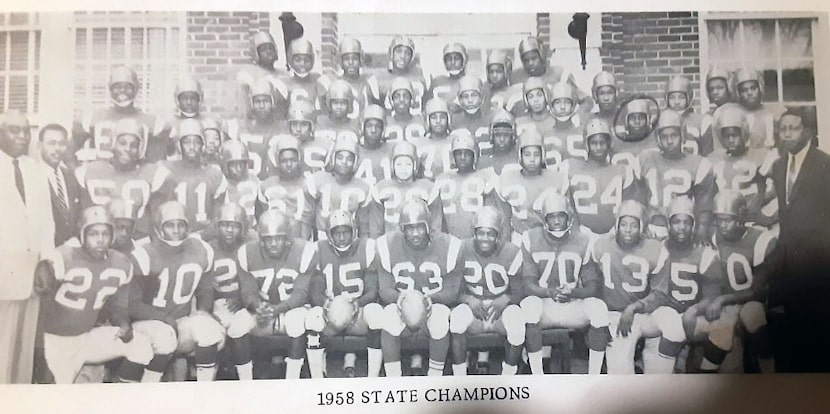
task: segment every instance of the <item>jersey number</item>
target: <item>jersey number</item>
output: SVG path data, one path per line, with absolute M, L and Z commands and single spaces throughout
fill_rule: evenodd
M 639 293 L 643 292 L 647 289 L 648 285 L 649 264 L 647 260 L 639 256 L 627 255 L 621 259 L 621 264 L 629 270 L 634 283 L 627 281 L 622 281 L 621 285 L 626 292 L 633 293 Z M 611 258 L 609 253 L 605 253 L 600 258 L 605 286 L 612 291 L 616 288 L 612 277 L 611 262 Z
M 158 276 L 160 283 L 157 295 L 153 300 L 153 306 L 161 308 L 166 308 L 168 299 L 172 300 L 173 304 L 179 305 L 184 304 L 190 301 L 196 289 L 203 272 L 203 270 L 197 263 L 187 263 L 181 265 L 177 270 L 173 284 L 171 297 L 167 298 L 168 290 L 170 286 L 170 272 L 169 268 L 164 268 Z
M 468 289 L 475 295 L 479 297 L 484 295 L 483 287 L 480 284 L 483 275 L 488 292 L 494 296 L 502 295 L 508 288 L 509 282 L 507 273 L 503 265 L 495 263 L 489 263 L 482 268 L 481 264 L 475 261 L 465 261 L 465 269 L 471 270 L 472 274 L 465 272 L 464 276 Z
M 361 265 L 357 262 L 345 264 L 339 266 L 337 274 L 338 281 L 342 290 L 340 293 L 349 298 L 356 299 L 363 295 L 364 287 L 364 281 L 359 275 L 354 276 L 355 272 L 361 272 Z M 333 265 L 330 263 L 324 267 L 323 272 L 326 278 L 326 291 L 328 299 L 336 296 L 334 290 L 335 283 L 334 276 Z
M 82 295 L 89 290 L 92 286 L 94 276 L 90 270 L 86 268 L 73 268 L 66 272 L 64 278 L 68 281 L 61 284 L 55 296 L 55 301 L 60 304 L 69 308 L 80 310 L 85 309 L 88 301 Z M 111 278 L 118 279 L 118 286 L 104 286 L 97 292 L 93 307 L 94 311 L 102 308 L 106 299 L 117 291 L 120 286 L 128 283 L 128 277 L 125 271 L 121 269 L 108 268 L 101 272 L 100 277 L 102 281 Z
M 429 273 L 428 281 L 428 285 L 421 288 L 423 294 L 430 295 L 440 291 L 443 286 L 443 280 L 441 276 L 441 270 L 439 264 L 432 262 L 422 262 L 417 269 L 419 273 Z M 416 268 L 412 262 L 403 262 L 395 264 L 392 270 L 392 274 L 394 275 L 399 291 L 406 290 L 414 290 L 416 283 L 410 274 L 416 272 Z
M 541 288 L 549 288 L 550 279 L 554 264 L 557 264 L 558 282 L 560 286 L 567 286 L 572 289 L 576 287 L 579 274 L 581 270 L 582 258 L 577 254 L 573 252 L 562 252 L 558 254 L 558 258 L 556 252 L 533 252 L 532 257 L 533 261 L 538 264 L 545 262 L 543 270 L 538 283 Z M 568 272 L 568 264 L 571 263 L 572 272 Z

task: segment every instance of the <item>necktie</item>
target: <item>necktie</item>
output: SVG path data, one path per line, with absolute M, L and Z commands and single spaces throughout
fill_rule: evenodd
M 25 191 L 22 173 L 19 166 L 19 161 L 16 157 L 12 162 L 14 167 L 15 179 L 15 183 L 22 200 L 24 203 L 26 202 Z
M 57 195 L 59 199 L 58 206 L 59 213 L 64 222 L 67 223 L 69 222 L 69 209 L 68 202 L 66 198 L 65 184 L 63 180 L 62 175 L 59 169 L 54 169 L 54 176 L 56 191 Z
M 788 167 L 786 184 L 787 186 L 786 191 L 787 203 L 789 204 L 792 199 L 792 189 L 794 184 L 795 178 L 795 159 L 792 155 L 789 160 Z

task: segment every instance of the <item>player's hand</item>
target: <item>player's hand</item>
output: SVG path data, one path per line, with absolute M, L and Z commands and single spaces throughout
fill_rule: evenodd
M 402 305 L 403 302 L 407 292 L 406 290 L 399 292 L 398 298 L 396 302 L 396 306 L 398 311 L 398 313 L 400 313 Z
M 705 313 L 707 321 L 714 321 L 720 318 L 720 316 L 723 306 L 723 301 L 719 298 L 715 298 L 706 309 Z
M 466 303 L 470 308 L 472 312 L 476 319 L 485 320 L 488 312 L 482 301 L 474 297 L 468 297 Z
M 228 308 L 228 310 L 232 313 L 234 313 L 242 309 L 242 304 L 240 300 L 228 300 L 227 304 Z
M 617 334 L 622 336 L 627 337 L 631 331 L 632 326 L 635 315 L 634 311 L 627 307 L 622 313 L 619 322 L 617 330 Z
M 509 304 L 509 299 L 506 295 L 502 295 L 493 301 L 490 308 L 490 320 L 494 321 L 499 319 L 506 308 Z
M 54 269 L 50 262 L 46 261 L 40 261 L 37 265 L 35 271 L 33 288 L 35 293 L 40 294 L 47 292 L 57 283 L 54 273 Z
M 693 340 L 697 321 L 697 312 L 691 308 L 682 314 L 682 322 L 685 333 L 688 340 Z
M 570 302 L 570 297 L 572 293 L 572 289 L 566 285 L 560 285 L 554 289 L 554 296 L 552 297 L 556 302 L 565 303 Z
M 429 295 L 426 295 L 424 296 L 426 304 L 427 317 L 428 319 L 431 314 L 432 308 L 433 303 Z
M 668 237 L 668 231 L 666 227 L 662 226 L 654 225 L 650 224 L 647 228 L 646 234 L 650 238 L 662 241 Z
M 172 327 L 177 336 L 178 336 L 178 329 L 176 319 L 170 316 L 167 316 L 161 321 L 168 325 Z
M 122 342 L 127 343 L 131 342 L 134 336 L 133 331 L 131 324 L 126 324 L 120 326 L 117 336 Z

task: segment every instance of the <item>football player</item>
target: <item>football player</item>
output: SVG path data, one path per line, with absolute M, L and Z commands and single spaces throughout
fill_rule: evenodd
M 695 201 L 696 230 L 695 239 L 697 243 L 709 244 L 709 227 L 711 223 L 711 209 L 715 189 L 711 163 L 707 159 L 695 154 L 688 154 L 683 151 L 684 135 L 682 131 L 682 117 L 674 110 L 663 110 L 660 115 L 655 131 L 655 136 L 659 150 L 650 150 L 640 154 L 640 174 L 644 178 L 648 191 L 648 205 L 650 210 L 649 229 L 650 236 L 663 240 L 667 235 L 666 227 L 668 220 L 666 209 L 673 198 L 679 195 L 687 195 Z
M 411 140 L 423 137 L 426 133 L 423 122 L 420 117 L 420 106 L 417 112 L 414 109 L 414 90 L 412 84 L 409 79 L 402 77 L 397 77 L 393 79 L 389 88 L 389 95 L 388 100 L 391 105 L 390 112 L 392 116 L 388 121 L 385 132 L 387 140 L 399 140 L 404 139 Z
M 117 132 L 117 124 L 124 119 L 130 119 L 141 126 L 140 144 L 138 158 L 143 160 L 156 161 L 164 159 L 166 155 L 166 142 L 156 137 L 164 131 L 164 121 L 151 114 L 147 114 L 135 106 L 135 101 L 139 88 L 138 74 L 128 66 L 118 65 L 111 69 L 108 85 L 110 107 L 83 114 L 81 118 L 74 121 L 72 134 L 74 146 L 77 150 L 75 155 L 78 161 L 82 163 L 97 160 L 111 159 Z
M 268 166 L 264 165 L 270 137 L 283 131 L 284 127 L 277 119 L 275 115 L 276 111 L 274 89 L 270 81 L 265 78 L 261 78 L 250 87 L 251 101 L 251 108 L 247 116 L 240 121 L 232 120 L 228 123 L 229 135 L 245 144 L 249 151 L 252 162 L 250 166 L 250 174 L 264 178 L 271 173 Z
M 500 235 L 503 228 L 501 212 L 493 206 L 485 206 L 478 211 L 473 226 L 474 236 L 463 240 L 459 252 L 459 263 L 464 263 L 462 289 L 458 305 L 453 308 L 450 318 L 450 330 L 452 337 L 453 375 L 467 375 L 467 335 L 472 335 L 493 332 L 506 336 L 506 352 L 502 366 L 502 375 L 513 375 L 517 373 L 522 347 L 525 341 L 525 316 L 518 305 L 523 296 L 522 287 L 522 272 L 527 270 L 523 253 L 520 247 L 501 239 Z
M 549 86 L 545 84 L 543 80 L 539 78 L 531 78 L 523 84 L 523 95 L 525 104 L 527 108 L 526 114 L 521 116 L 516 119 L 517 129 L 520 136 L 525 129 L 534 128 L 545 138 L 546 163 L 552 166 L 561 163 L 563 159 L 564 148 L 561 142 L 551 139 L 546 139 L 551 135 L 556 119 L 552 116 L 550 105 L 551 103 Z
M 611 73 L 606 71 L 602 71 L 593 77 L 592 86 L 592 96 L 596 103 L 591 112 L 593 117 L 602 118 L 609 126 L 614 124 L 614 118 L 619 106 L 617 85 L 615 76 Z
M 301 37 L 292 41 L 288 46 L 287 53 L 288 65 L 291 73 L 284 74 L 274 86 L 283 96 L 287 96 L 289 105 L 297 101 L 302 100 L 309 102 L 316 108 L 320 108 L 320 100 L 324 96 L 326 87 L 321 82 L 322 76 L 318 73 L 312 71 L 315 65 L 315 55 L 313 46 L 310 41 Z
M 410 83 L 411 97 L 411 110 L 413 115 L 420 115 L 423 108 L 427 87 L 425 78 L 421 68 L 415 64 L 415 49 L 413 40 L 409 36 L 397 35 L 391 40 L 388 50 L 388 64 L 387 71 L 378 74 L 378 81 L 380 89 L 380 96 L 387 111 L 393 111 L 394 107 L 392 96 L 394 79 L 400 77 L 404 78 Z
M 249 154 L 247 147 L 241 141 L 229 140 L 222 145 L 222 168 L 228 184 L 227 190 L 225 196 L 225 201 L 235 203 L 241 206 L 244 210 L 248 220 L 249 224 L 254 224 L 255 206 L 259 194 L 260 182 L 257 177 L 249 174 L 250 167 L 253 162 Z
M 573 158 L 584 160 L 588 158 L 582 131 L 587 118 L 586 108 L 578 107 L 574 93 L 574 89 L 569 83 L 561 82 L 552 86 L 550 107 L 554 122 L 549 134 L 545 135 L 546 151 L 554 151 L 561 150 L 562 160 Z
M 533 127 L 520 132 L 518 148 L 518 159 L 521 169 L 505 169 L 495 182 L 493 195 L 485 199 L 485 204 L 495 203 L 500 207 L 505 218 L 505 228 L 502 234 L 506 235 L 511 234 L 511 242 L 521 246 L 521 235 L 526 231 L 535 227 L 542 227 L 544 222 L 538 213 L 544 200 L 549 193 L 556 192 L 564 194 L 568 193 L 569 184 L 567 175 L 546 167 L 544 146 L 542 137 Z
M 494 111 L 490 121 L 489 140 L 488 144 L 480 146 L 481 152 L 481 159 L 478 165 L 478 169 L 482 169 L 492 168 L 497 175 L 501 174 L 505 166 L 509 165 L 513 168 L 520 168 L 516 162 L 516 124 L 514 116 L 506 110 L 499 108 Z
M 589 347 L 589 374 L 600 374 L 606 348 L 611 338 L 608 326 L 609 320 L 606 306 L 599 297 L 601 293 L 602 279 L 597 264 L 591 260 L 592 238 L 579 231 L 575 213 L 569 200 L 564 195 L 553 193 L 545 198 L 541 208 L 545 226 L 528 230 L 524 238 L 523 247 L 530 265 L 523 273 L 525 298 L 519 303 L 527 321 L 526 346 L 532 374 L 543 374 L 542 329 L 553 328 L 579 329 L 588 326 L 587 342 Z
M 135 229 L 135 225 L 138 218 L 137 214 L 136 207 L 132 202 L 121 198 L 113 198 L 107 205 L 107 209 L 113 221 L 113 231 L 111 248 L 125 254 L 130 254 L 134 249 L 136 243 L 134 239 Z
M 488 53 L 486 63 L 486 73 L 485 96 L 489 97 L 490 107 L 494 110 L 501 108 L 515 115 L 523 112 L 524 108 L 522 101 L 521 83 L 515 83 L 511 82 L 510 77 L 512 70 L 512 62 L 507 51 L 501 50 L 493 50 Z
M 432 182 L 424 178 L 417 177 L 419 159 L 415 145 L 405 140 L 397 142 L 392 150 L 390 161 L 392 168 L 392 178 L 381 181 L 371 188 L 371 194 L 368 235 L 372 238 L 376 238 L 397 228 L 399 220 L 400 208 L 408 199 L 417 198 L 426 202 L 430 211 L 430 220 L 429 225 L 433 232 L 440 232 L 443 226 L 444 218 L 442 211 L 442 201 Z
M 485 169 L 479 170 L 477 166 L 480 156 L 478 145 L 468 130 L 464 129 L 457 129 L 452 132 L 451 152 L 454 169 L 445 172 L 436 178 L 435 187 L 439 193 L 446 225 L 446 232 L 461 239 L 467 239 L 473 237 L 474 227 L 474 216 L 483 207 L 485 197 L 490 198 L 496 178 L 492 169 Z
M 736 190 L 723 190 L 716 195 L 714 212 L 716 225 L 715 244 L 721 260 L 722 274 L 726 274 L 726 283 L 722 283 L 722 294 L 711 300 L 705 308 L 699 307 L 696 318 L 685 319 L 687 332 L 693 332 L 692 339 L 705 339 L 703 360 L 700 367 L 703 372 L 716 372 L 733 345 L 733 340 L 738 326 L 747 334 L 757 356 L 762 373 L 774 373 L 774 362 L 770 344 L 764 303 L 767 292 L 769 278 L 775 269 L 777 256 L 776 251 L 777 233 L 748 226 L 746 220 L 748 208 L 745 198 Z
M 685 140 L 683 148 L 684 151 L 691 154 L 698 154 L 702 156 L 707 156 L 713 149 L 710 142 L 704 141 L 701 131 L 702 123 L 702 116 L 695 111 L 693 105 L 694 94 L 690 80 L 684 76 L 672 76 L 667 82 L 665 88 L 665 93 L 666 107 L 677 112 L 681 115 L 683 128 L 682 132 L 685 136 Z
M 80 218 L 80 244 L 65 243 L 52 255 L 54 272 L 57 285 L 53 300 L 44 301 L 43 337 L 46 362 L 57 384 L 73 383 L 85 363 L 101 363 L 122 357 L 126 358 L 120 368 L 118 379 L 123 382 L 138 382 L 142 377 L 144 366 L 150 363 L 154 354 L 149 339 L 138 333 L 134 333 L 130 323 L 128 308 L 129 300 L 129 285 L 133 275 L 133 266 L 128 256 L 111 248 L 114 230 L 112 218 L 104 206 L 92 206 L 83 211 Z M 108 312 L 116 326 L 95 326 L 101 311 Z
M 286 362 L 286 379 L 298 379 L 304 360 L 306 344 L 310 349 L 320 348 L 319 336 L 311 335 L 307 344 L 305 323 L 308 311 L 304 305 L 308 303 L 308 296 L 311 274 L 317 266 L 315 243 L 292 237 L 291 220 L 279 210 L 271 209 L 261 215 L 257 224 L 258 240 L 253 240 L 240 247 L 237 258 L 240 274 L 251 275 L 257 284 L 259 294 L 247 295 L 243 299 L 246 308 L 254 310 L 257 323 L 251 334 L 258 336 L 287 335 L 291 343 Z
M 739 191 L 745 199 L 748 208 L 746 220 L 753 224 L 770 227 L 778 223 L 778 202 L 775 188 L 771 175 L 772 165 L 779 157 L 778 151 L 762 148 L 749 148 L 749 127 L 746 121 L 745 111 L 733 104 L 728 104 L 721 107 L 716 113 L 712 129 L 715 136 L 723 148 L 712 153 L 709 157 L 712 163 L 718 191 L 733 190 Z
M 357 230 L 352 215 L 348 212 L 340 210 L 332 213 L 328 218 L 326 231 L 328 235 L 327 240 L 317 241 L 317 251 L 319 263 L 318 271 L 312 282 L 310 294 L 311 304 L 306 325 L 318 335 L 331 336 L 344 334 L 366 336 L 368 344 L 368 377 L 378 377 L 382 366 L 381 335 L 382 320 L 378 319 L 373 320 L 368 315 L 380 315 L 380 306 L 377 302 L 378 286 L 375 259 L 376 252 L 374 239 L 357 237 Z M 324 353 L 322 348 L 313 349 L 309 348 L 307 354 L 312 378 L 323 378 Z M 347 377 L 354 377 L 356 355 L 348 352 L 344 357 L 344 371 Z M 338 314 L 339 309 L 333 303 L 343 298 L 352 305 L 353 313 L 345 315 Z M 376 307 L 373 312 L 363 310 Z
M 386 115 L 385 111 L 380 105 L 370 104 L 364 110 L 362 116 L 362 134 L 360 138 L 361 152 L 361 159 L 356 172 L 356 177 L 365 181 L 372 186 L 382 180 L 391 178 L 392 174 L 389 156 L 391 146 L 387 144 L 385 135 Z
M 695 212 L 694 202 L 688 197 L 682 196 L 673 199 L 668 208 L 669 236 L 664 243 L 654 278 L 649 282 L 651 289 L 647 296 L 627 305 L 619 318 L 618 333 L 623 336 L 640 335 L 646 337 L 643 355 L 645 373 L 672 373 L 678 353 L 686 339 L 683 320 L 694 319 L 719 295 L 721 278 L 717 251 L 710 247 L 694 244 Z M 638 315 L 645 320 L 640 322 L 639 333 L 635 326 Z M 651 330 L 643 328 L 650 325 Z
M 346 37 L 340 42 L 338 52 L 339 59 L 338 64 L 342 72 L 339 78 L 348 82 L 357 93 L 354 98 L 359 105 L 355 105 L 348 118 L 357 119 L 365 108 L 370 104 L 381 104 L 379 97 L 380 94 L 376 78 L 372 75 L 364 73 L 363 69 L 364 61 L 364 54 L 361 43 L 356 39 L 350 37 Z
M 785 108 L 764 103 L 765 91 L 765 84 L 763 75 L 759 70 L 745 67 L 739 69 L 734 73 L 735 91 L 738 104 L 747 111 L 747 122 L 749 126 L 749 148 L 773 148 L 776 144 L 775 127 Z
M 593 106 L 592 98 L 577 88 L 572 74 L 567 73 L 563 67 L 556 65 L 550 65 L 549 58 L 541 40 L 537 37 L 527 37 L 520 42 L 518 46 L 518 51 L 522 65 L 521 69 L 516 69 L 511 76 L 511 81 L 515 84 L 520 84 L 526 82 L 531 78 L 540 78 L 546 85 L 553 85 L 560 82 L 567 82 L 576 88 L 575 95 L 579 104 L 589 108 Z
M 622 200 L 634 198 L 635 173 L 632 168 L 624 164 L 610 164 L 611 145 L 614 139 L 610 127 L 603 118 L 596 117 L 590 120 L 584 127 L 584 139 L 587 145 L 587 160 L 572 158 L 563 163 L 560 170 L 569 177 L 570 189 L 581 224 L 595 235 L 605 234 L 613 229 L 617 210 Z
M 382 346 L 386 376 L 391 377 L 401 376 L 400 349 L 401 337 L 421 333 L 426 330 L 430 338 L 428 376 L 441 376 L 450 344 L 450 308 L 457 303 L 461 285 L 461 271 L 459 267 L 458 256 L 461 244 L 460 240 L 448 234 L 430 231 L 428 206 L 423 200 L 411 199 L 402 205 L 400 212 L 400 228 L 377 239 L 378 257 L 381 265 L 378 272 L 380 302 L 383 306 L 382 315 L 371 315 L 383 319 Z M 426 304 L 421 309 L 426 313 L 417 315 L 410 315 L 410 306 L 403 307 L 410 294 L 416 300 L 425 300 Z M 413 358 L 413 365 L 417 363 L 417 358 Z
M 288 114 L 289 133 L 298 139 L 300 144 L 301 165 L 303 171 L 306 175 L 310 175 L 316 172 L 324 170 L 327 154 L 333 143 L 332 139 L 321 137 L 317 137 L 315 133 L 315 129 L 317 117 L 317 112 L 311 103 L 304 101 L 297 101 L 289 107 Z M 269 147 L 273 148 L 278 145 L 276 138 L 272 138 L 269 142 Z
M 326 165 L 326 171 L 320 171 L 306 178 L 304 185 L 304 208 L 301 221 L 316 228 L 318 239 L 325 239 L 326 219 L 333 210 L 345 210 L 356 215 L 359 236 L 367 235 L 369 230 L 369 205 L 371 200 L 370 187 L 365 181 L 355 178 L 355 173 L 360 159 L 359 154 L 359 145 L 354 137 L 344 136 L 339 136 L 332 147 Z
M 179 135 L 179 144 L 182 156 L 181 160 L 166 161 L 165 165 L 170 172 L 174 187 L 171 195 L 186 208 L 190 232 L 197 232 L 207 227 L 210 222 L 209 214 L 214 211 L 214 206 L 219 204 L 224 199 L 228 184 L 227 180 L 220 169 L 210 165 L 203 164 L 201 159 L 204 146 L 204 136 L 202 127 L 199 121 L 192 119 L 187 119 L 180 122 Z
M 165 142 L 166 148 L 166 157 L 178 156 L 178 146 L 175 140 L 171 140 L 171 134 L 175 134 L 178 128 L 178 124 L 180 120 L 190 118 L 196 119 L 201 121 L 209 117 L 201 112 L 204 101 L 204 95 L 201 83 L 189 76 L 183 76 L 177 81 L 174 93 L 174 100 L 176 108 L 176 113 L 166 124 L 163 131 L 158 137 Z
M 447 74 L 443 74 L 436 77 L 431 77 L 429 89 L 426 96 L 427 99 L 438 97 L 448 102 L 454 100 L 459 93 L 459 80 L 466 75 L 466 68 L 468 61 L 468 56 L 466 48 L 463 44 L 456 42 L 445 44 L 442 51 L 442 58 Z
M 713 138 L 713 133 L 711 129 L 714 113 L 719 108 L 725 104 L 733 101 L 732 80 L 732 74 L 727 70 L 713 65 L 707 72 L 706 77 L 706 90 L 708 99 L 710 104 L 710 108 L 703 116 L 701 123 L 702 140 L 707 143 L 711 141 L 713 150 L 722 149 L 721 145 L 717 140 Z
M 137 247 L 132 253 L 135 274 L 130 289 L 130 313 L 133 320 L 133 329 L 150 338 L 155 355 L 145 369 L 141 382 L 159 382 L 174 353 L 186 355 L 195 352 L 196 376 L 198 381 L 212 381 L 215 375 L 218 349 L 224 340 L 224 328 L 209 314 L 210 304 L 204 298 L 211 298 L 212 278 L 202 276 L 212 270 L 214 256 L 213 249 L 198 237 L 188 237 L 190 229 L 184 206 L 174 201 L 162 203 L 154 212 L 154 233 L 149 242 Z M 196 298 L 196 310 L 192 311 L 194 294 Z
M 618 139 L 613 142 L 613 150 L 611 160 L 612 164 L 626 164 L 636 170 L 639 166 L 639 155 L 649 149 L 658 147 L 653 139 L 649 139 L 653 126 L 650 101 L 645 99 L 634 99 L 627 103 L 619 115 L 615 115 L 615 122 L 623 121 L 622 125 L 616 124 L 611 125 Z
M 224 121 L 212 116 L 206 116 L 201 119 L 205 141 L 205 146 L 203 152 L 203 162 L 206 164 L 212 164 L 221 167 L 221 147 L 224 142 L 228 140 L 227 128 Z
M 299 140 L 290 135 L 276 135 L 272 141 L 276 144 L 269 152 L 269 160 L 275 167 L 276 174 L 261 182 L 257 205 L 258 207 L 257 216 L 267 209 L 278 209 L 292 220 L 292 230 L 291 235 L 306 240 L 310 240 L 312 235 L 312 225 L 303 221 L 303 213 L 305 209 L 304 182 L 302 172 L 302 153 Z
M 440 98 L 432 98 L 426 104 L 424 122 L 427 128 L 426 134 L 420 138 L 415 138 L 410 140 L 418 149 L 421 159 L 421 175 L 425 178 L 433 180 L 442 173 L 449 170 L 451 167 L 450 146 L 451 116 L 448 103 Z
M 484 89 L 481 80 L 477 77 L 468 75 L 461 78 L 458 83 L 458 92 L 453 106 L 457 106 L 458 110 L 454 112 L 452 127 L 453 129 L 466 128 L 472 133 L 479 145 L 484 147 L 489 146 L 489 126 L 491 119 L 490 110 L 490 106 L 485 104 Z
M 280 75 L 275 66 L 278 59 L 278 55 L 276 43 L 270 33 L 266 31 L 260 31 L 252 34 L 250 38 L 250 43 L 252 62 L 242 67 L 236 75 L 235 80 L 238 86 L 234 113 L 237 118 L 246 118 L 251 108 L 251 89 L 258 79 L 265 78 L 272 84 L 279 83 L 278 79 Z M 275 95 L 274 105 L 275 109 L 274 118 L 279 119 L 285 119 L 288 105 L 288 94 Z
M 357 104 L 355 98 L 355 92 L 350 84 L 344 80 L 337 79 L 332 82 L 324 96 L 326 110 L 322 116 L 318 117 L 314 133 L 316 139 L 321 139 L 334 141 L 337 135 L 345 131 L 358 136 L 360 132 L 359 120 L 348 116 L 355 111 Z

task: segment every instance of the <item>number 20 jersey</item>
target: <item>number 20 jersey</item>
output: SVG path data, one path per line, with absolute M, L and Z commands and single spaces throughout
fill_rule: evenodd
M 399 291 L 410 290 L 419 290 L 423 293 L 429 295 L 439 292 L 443 287 L 443 277 L 457 268 L 461 241 L 456 237 L 443 233 L 432 236 L 428 246 L 422 250 L 411 249 L 406 243 L 403 233 L 399 229 L 377 238 L 377 249 L 381 267 L 386 272 L 390 273 L 396 281 L 396 287 Z
M 330 242 L 326 240 L 317 241 L 317 251 L 320 271 L 323 275 L 325 282 L 325 292 L 326 298 L 331 299 L 342 294 L 351 299 L 357 299 L 365 293 L 365 272 L 374 271 L 376 253 L 375 240 L 368 238 L 358 238 L 348 251 L 341 254 L 335 251 Z
M 316 246 L 313 242 L 306 241 L 298 238 L 293 238 L 287 251 L 283 252 L 282 259 L 273 259 L 265 255 L 258 240 L 251 241 L 243 245 L 238 252 L 238 261 L 240 268 L 254 277 L 261 292 L 267 295 L 271 303 L 277 304 L 288 299 L 292 294 L 297 277 L 302 274 L 306 274 L 317 267 Z
M 515 290 L 521 286 L 522 269 L 525 264 L 525 259 L 522 250 L 517 246 L 511 243 L 501 242 L 494 253 L 487 257 L 483 256 L 476 251 L 474 238 L 462 240 L 459 258 L 459 263 L 463 268 L 464 291 L 468 294 L 484 300 L 491 300 L 507 294 L 511 279 Z
M 621 311 L 628 305 L 645 297 L 650 291 L 651 275 L 659 270 L 657 266 L 662 248 L 662 244 L 656 240 L 642 238 L 638 244 L 631 248 L 623 248 L 617 244 L 614 234 L 610 233 L 598 238 L 595 242 L 591 258 L 599 265 L 604 280 L 602 297 L 610 311 Z

